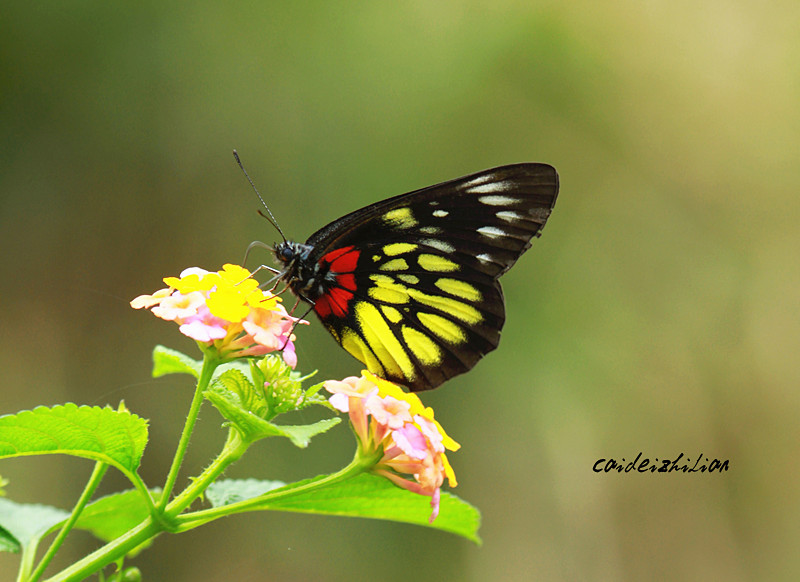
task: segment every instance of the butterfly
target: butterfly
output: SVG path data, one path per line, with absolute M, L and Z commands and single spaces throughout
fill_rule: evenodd
M 552 166 L 539 163 L 523 163 L 494 168 L 380 201 L 341 217 L 311 235 L 304 244 L 284 239 L 272 249 L 280 267 L 277 275 L 298 298 L 311 304 L 318 317 L 339 345 L 365 365 L 370 372 L 416 391 L 433 389 L 453 377 L 472 369 L 482 357 L 497 347 L 506 315 L 503 293 L 498 280 L 531 245 L 531 238 L 539 236 L 555 205 L 559 185 L 558 174 Z

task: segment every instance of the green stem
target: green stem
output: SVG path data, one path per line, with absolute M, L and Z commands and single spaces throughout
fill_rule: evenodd
M 249 443 L 243 441 L 238 431 L 230 427 L 226 443 L 222 451 L 212 463 L 181 493 L 167 506 L 164 514 L 166 519 L 171 521 L 177 516 L 206 490 L 228 466 L 240 458 L 248 448 Z
M 109 543 L 47 580 L 46 582 L 72 582 L 85 579 L 109 564 L 123 557 L 129 552 L 141 544 L 163 532 L 161 526 L 148 517 L 147 519 L 123 535 Z
M 138 474 L 135 473 L 125 474 L 134 486 L 135 489 L 141 494 L 151 516 L 156 520 L 160 514 L 157 509 L 152 495 L 147 486 Z
M 200 408 L 203 402 L 203 393 L 208 386 L 216 368 L 220 363 L 216 356 L 209 352 L 205 352 L 202 370 L 178 446 L 164 486 L 162 496 L 157 506 L 159 510 L 163 511 L 168 502 L 174 486 L 188 446 Z
M 33 568 L 38 547 L 38 538 L 35 538 L 27 544 L 23 546 L 22 556 L 20 562 L 20 568 L 17 577 L 17 582 L 26 582 L 29 578 L 29 574 Z
M 375 465 L 377 459 L 372 455 L 365 455 L 359 450 L 351 463 L 338 472 L 295 486 L 289 485 L 251 499 L 245 500 L 220 507 L 189 513 L 176 518 L 175 522 L 179 524 L 176 533 L 189 530 L 216 519 L 237 513 L 262 509 L 272 501 L 326 487 L 353 477 Z
M 31 582 L 35 582 L 39 579 L 50 562 L 77 521 L 86 505 L 89 501 L 99 485 L 108 467 L 107 463 L 97 462 L 91 475 L 85 487 L 70 516 L 64 524 L 45 554 L 39 564 L 33 572 L 29 579 Z

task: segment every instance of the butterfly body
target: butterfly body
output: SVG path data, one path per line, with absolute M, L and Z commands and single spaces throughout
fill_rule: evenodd
M 497 347 L 505 317 L 504 299 L 498 278 L 511 267 L 541 231 L 554 206 L 558 190 L 558 175 L 550 165 L 529 163 L 496 168 L 377 202 L 340 218 L 316 232 L 304 243 L 285 241 L 275 246 L 275 255 L 282 268 L 280 277 L 299 298 L 312 304 L 317 315 L 339 344 L 376 374 L 417 391 L 434 388 L 455 375 L 468 371 L 486 354 Z

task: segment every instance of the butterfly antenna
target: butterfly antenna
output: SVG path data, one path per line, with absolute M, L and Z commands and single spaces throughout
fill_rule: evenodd
M 267 212 L 268 216 L 259 211 L 259 214 L 265 218 L 274 226 L 281 236 L 285 243 L 287 240 L 283 232 L 277 223 L 268 206 L 259 192 L 243 165 L 236 150 L 234 148 L 233 154 L 236 161 L 239 166 Z

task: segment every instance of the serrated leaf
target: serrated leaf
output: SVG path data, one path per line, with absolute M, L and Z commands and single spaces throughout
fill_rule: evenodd
M 69 516 L 68 512 L 50 506 L 35 504 L 20 504 L 7 499 L 0 499 L 0 526 L 10 533 L 20 546 L 24 547 L 36 541 L 56 525 L 63 521 Z
M 261 417 L 266 410 L 267 406 L 262 392 L 257 391 L 248 377 L 239 369 L 228 369 L 223 373 L 216 377 L 210 388 L 211 391 L 227 391 L 226 398 L 230 400 L 239 407 Z
M 220 412 L 222 416 L 236 426 L 246 441 L 253 442 L 262 438 L 278 436 L 288 438 L 297 446 L 301 448 L 307 447 L 312 437 L 328 430 L 342 420 L 338 417 L 322 420 L 309 425 L 277 425 L 263 419 L 248 410 L 242 408 L 238 396 L 234 397 L 226 390 L 215 390 L 207 390 L 204 394 Z
M 250 369 L 250 362 L 246 359 L 238 359 L 219 365 L 216 369 L 214 373 L 215 378 L 225 373 L 230 370 L 237 370 L 249 377 Z
M 113 465 L 125 474 L 132 474 L 138 468 L 147 440 L 147 421 L 129 412 L 97 407 L 79 406 L 69 403 L 50 408 L 42 406 L 34 409 L 0 417 L 0 458 L 47 454 L 65 454 L 87 458 Z
M 435 528 L 462 536 L 480 544 L 477 532 L 480 524 L 480 513 L 476 508 L 452 494 L 446 493 L 441 494 L 439 515 L 431 525 L 428 520 L 431 513 L 430 498 L 413 493 L 395 485 L 385 478 L 368 473 L 363 473 L 355 477 L 318 489 L 314 488 L 306 492 L 269 499 L 273 495 L 279 494 L 281 490 L 271 491 L 257 509 L 277 510 L 391 520 Z M 286 486 L 286 490 L 326 478 L 322 476 Z
M 138 490 L 127 490 L 100 498 L 86 506 L 75 524 L 75 528 L 88 531 L 104 542 L 109 542 L 124 534 L 140 523 L 149 516 L 148 505 Z M 139 546 L 127 555 L 132 556 L 151 544 L 151 540 Z M 155 489 L 150 491 L 156 503 L 159 498 L 160 490 Z
M 205 493 L 206 498 L 213 507 L 219 507 L 253 498 L 272 490 L 277 489 L 286 485 L 284 482 L 253 479 L 227 479 L 214 482 L 207 489 Z
M 334 426 L 340 423 L 342 419 L 339 417 L 333 417 L 328 419 L 324 419 L 308 425 L 276 425 L 281 431 L 283 436 L 288 438 L 297 446 L 304 449 L 309 443 L 312 437 L 327 431 Z
M 169 374 L 184 373 L 199 378 L 202 368 L 202 362 L 195 360 L 184 354 L 176 350 L 171 349 L 164 346 L 159 345 L 154 348 L 153 355 L 153 367 L 152 376 L 155 378 Z

